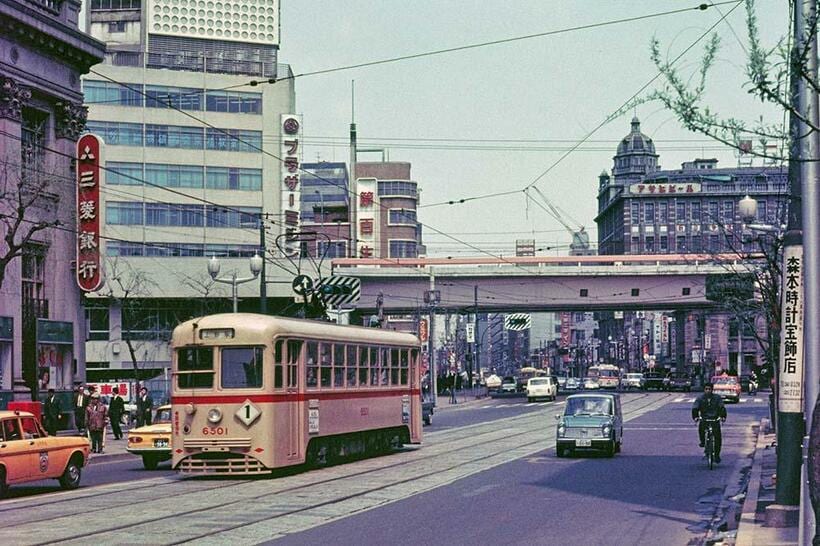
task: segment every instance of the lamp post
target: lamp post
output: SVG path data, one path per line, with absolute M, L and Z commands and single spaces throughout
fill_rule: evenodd
M 238 310 L 237 285 L 252 281 L 257 278 L 263 267 L 263 259 L 257 253 L 249 259 L 249 266 L 253 277 L 237 277 L 235 270 L 230 276 L 219 278 L 218 276 L 221 266 L 220 261 L 214 256 L 208 261 L 207 268 L 210 275 L 214 281 L 219 283 L 230 284 L 232 289 L 233 312 L 237 314 Z

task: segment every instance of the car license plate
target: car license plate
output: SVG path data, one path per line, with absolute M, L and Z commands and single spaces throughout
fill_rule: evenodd
M 590 439 L 576 439 L 576 447 L 590 447 L 592 444 Z
M 163 439 L 159 439 L 161 440 L 155 440 L 154 445 L 154 447 L 159 448 L 163 448 L 168 447 L 168 441 Z

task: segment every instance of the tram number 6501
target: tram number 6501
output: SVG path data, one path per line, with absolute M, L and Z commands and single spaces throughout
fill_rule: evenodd
M 227 427 L 205 427 L 201 430 L 203 435 L 220 435 L 227 434 L 228 431 Z

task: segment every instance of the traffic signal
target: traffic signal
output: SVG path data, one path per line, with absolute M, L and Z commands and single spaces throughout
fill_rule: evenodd
M 336 295 L 351 295 L 354 289 L 350 286 L 339 284 L 323 284 L 319 289 L 320 293 L 325 296 Z

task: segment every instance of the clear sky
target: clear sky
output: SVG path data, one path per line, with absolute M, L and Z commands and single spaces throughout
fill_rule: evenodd
M 524 188 L 534 180 L 571 226 L 585 225 L 594 243 L 598 174 L 610 169 L 617 144 L 628 132 L 632 115 L 638 114 L 643 132 L 654 139 L 662 168 L 671 169 L 697 157 L 716 157 L 724 167 L 738 165 L 733 151 L 681 128 L 673 116 L 657 103 L 644 104 L 605 125 L 577 150 L 560 158 L 658 73 L 650 58 L 650 39 L 657 35 L 671 60 L 690 46 L 725 14 L 730 15 L 714 29 L 723 42 L 707 92 L 709 105 L 724 115 L 753 120 L 761 116 L 772 122 L 782 121 L 782 114 L 749 97 L 745 89 L 746 27 L 744 5 L 726 4 L 709 9 L 656 17 L 320 75 L 307 75 L 296 80 L 297 107 L 304 116 L 305 160 L 349 161 L 348 134 L 351 117 L 351 81 L 355 79 L 355 115 L 361 147 L 386 148 L 389 160 L 411 162 L 413 176 L 422 191 L 419 214 L 430 256 L 480 255 L 474 246 L 493 254 L 513 255 L 515 238 L 534 238 L 546 254 L 566 253 L 571 235 L 553 218 L 521 193 L 455 205 L 434 206 L 441 202 Z M 282 0 L 280 62 L 289 63 L 296 74 L 649 15 L 695 6 L 700 2 L 683 0 L 575 0 L 415 0 Z M 786 0 L 759 0 L 757 8 L 764 43 L 771 47 L 788 34 L 789 12 Z M 705 39 L 677 63 L 686 75 L 696 70 Z M 363 154 L 359 160 L 380 160 L 379 154 Z M 436 232 L 451 234 L 458 242 Z

